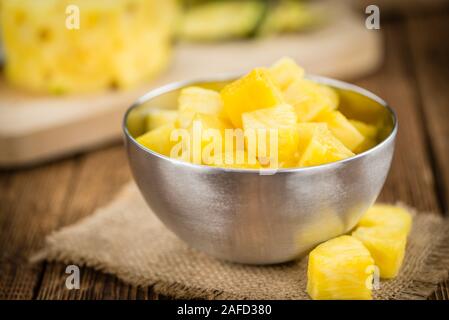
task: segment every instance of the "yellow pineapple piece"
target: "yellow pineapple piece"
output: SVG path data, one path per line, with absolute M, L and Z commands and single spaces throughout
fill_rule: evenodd
M 380 277 L 385 278 L 394 278 L 398 273 L 403 261 L 407 238 L 406 234 L 397 229 L 383 226 L 377 227 L 358 227 L 352 234 L 352 236 L 360 240 L 370 252 L 376 265 L 379 269 Z
M 260 169 L 262 168 L 260 164 L 255 157 L 250 158 L 248 154 L 245 150 L 233 151 L 227 151 L 217 154 L 216 158 L 211 160 L 211 165 L 214 166 L 233 169 Z
M 376 139 L 378 131 L 378 130 L 375 125 L 368 124 L 364 122 L 352 119 L 350 119 L 349 122 L 365 137 L 373 139 Z
M 315 121 L 315 117 L 324 110 L 333 110 L 337 108 L 339 103 L 339 95 L 331 88 L 306 79 L 300 79 L 292 82 L 283 92 L 286 102 L 294 106 L 298 115 L 298 119 L 300 122 Z
M 219 93 L 213 90 L 206 89 L 199 87 L 191 86 L 193 87 L 188 87 L 182 90 L 178 99 L 178 109 L 180 114 L 179 123 L 181 127 L 188 127 L 196 113 L 208 114 L 220 117 L 225 117 L 222 100 Z
M 248 74 L 224 87 L 221 92 L 221 97 L 224 104 L 224 110 L 234 126 L 238 128 L 242 128 L 242 121 L 241 117 L 242 113 L 249 112 L 259 109 L 273 107 L 282 103 L 283 101 L 281 93 L 271 78 L 268 70 L 261 68 L 256 68 Z
M 355 155 L 341 143 L 330 131 L 326 126 L 316 125 L 312 132 L 305 126 L 298 126 L 300 135 L 299 137 L 300 141 L 300 158 L 298 166 L 302 167 L 319 165 L 344 159 Z M 308 140 L 309 140 L 305 147 L 301 143 Z
M 24 0 L 18 1 L 0 0 L 1 6 L 0 27 L 6 61 L 5 66 L 5 75 L 8 81 L 14 85 L 35 91 L 58 93 L 85 92 L 113 87 L 126 88 L 150 79 L 157 75 L 168 64 L 171 50 L 171 35 L 177 11 L 177 1 L 173 0 L 164 1 L 154 0 L 117 0 L 103 1 L 81 0 Z M 79 8 L 79 29 L 76 25 L 76 12 L 72 8 Z
M 175 110 L 154 109 L 150 109 L 146 117 L 146 130 L 149 131 L 166 124 L 173 123 L 178 119 L 178 112 Z
M 362 243 L 362 242 L 351 236 L 344 235 L 333 239 L 319 245 L 309 253 L 307 291 L 311 299 L 320 300 L 367 300 L 372 299 L 371 286 L 372 276 L 374 261 L 369 252 Z
M 181 158 L 187 161 L 198 164 L 211 164 L 208 163 L 215 153 L 222 152 L 225 150 L 224 131 L 231 126 L 227 121 L 215 116 L 206 114 L 196 113 L 190 125 L 187 129 L 190 140 L 189 145 L 185 147 L 187 151 L 187 154 L 181 155 Z
M 286 89 L 289 85 L 295 81 L 304 78 L 304 69 L 297 65 L 295 61 L 290 58 L 284 57 L 278 61 L 269 68 L 270 75 L 277 85 L 282 91 Z
M 292 106 L 285 104 L 271 108 L 267 108 L 245 113 L 242 114 L 243 126 L 247 140 L 247 151 L 252 154 L 256 153 L 262 165 L 269 165 L 268 160 L 272 166 L 274 161 L 279 165 L 284 165 L 288 163 L 297 163 L 298 138 L 298 134 L 296 126 L 297 117 Z M 271 133 L 277 135 L 277 140 L 278 146 L 272 150 L 270 144 L 271 139 L 270 137 Z M 265 139 L 265 145 L 262 145 L 263 139 Z M 274 150 L 275 154 L 270 153 Z
M 156 152 L 166 156 L 170 156 L 172 148 L 175 142 L 171 141 L 171 134 L 175 127 L 172 123 L 163 125 L 146 133 L 142 135 L 137 138 L 137 142 L 149 149 Z
M 373 147 L 377 144 L 377 140 L 378 130 L 376 126 L 362 122 L 363 121 L 353 120 L 349 120 L 352 125 L 364 136 L 364 141 L 355 149 L 355 153 L 360 153 L 369 149 Z
M 376 204 L 369 208 L 366 212 L 362 217 L 357 226 L 366 227 L 385 227 L 398 229 L 402 234 L 408 235 L 411 229 L 412 223 L 412 217 L 410 213 L 405 209 L 399 206 L 390 205 L 386 204 Z
M 324 133 L 328 132 L 328 128 L 326 123 L 310 122 L 307 122 L 303 123 L 298 123 L 297 126 L 298 133 L 299 139 L 299 155 L 302 155 L 314 135 L 316 131 Z
M 364 136 L 356 129 L 342 113 L 338 111 L 325 110 L 318 115 L 314 120 L 318 122 L 326 122 L 330 130 L 336 138 L 337 138 L 349 149 L 354 152 L 364 140 Z

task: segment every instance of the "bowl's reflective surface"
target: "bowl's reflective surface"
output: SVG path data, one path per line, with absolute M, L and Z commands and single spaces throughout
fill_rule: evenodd
M 374 124 L 381 128 L 381 142 L 374 148 L 348 159 L 316 167 L 289 169 L 281 169 L 271 175 L 260 175 L 258 170 L 229 170 L 186 163 L 157 154 L 139 145 L 134 138 L 144 133 L 145 116 L 149 108 L 175 108 L 181 87 L 200 83 L 196 82 L 172 84 L 150 92 L 129 109 L 124 120 L 124 131 L 129 162 L 136 182 L 146 201 L 162 222 L 180 238 L 193 247 L 225 260 L 244 263 L 263 264 L 284 262 L 300 256 L 317 244 L 348 231 L 354 227 L 361 215 L 376 199 L 383 185 L 389 169 L 393 153 L 397 124 L 394 113 L 381 99 L 363 89 L 342 82 L 319 77 L 311 77 L 315 80 L 332 86 L 338 90 L 341 98 L 340 110 L 348 117 Z M 230 81 L 217 81 L 200 82 L 203 86 L 218 89 Z

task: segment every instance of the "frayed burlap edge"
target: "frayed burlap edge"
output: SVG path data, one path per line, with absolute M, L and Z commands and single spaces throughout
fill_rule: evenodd
M 428 219 L 435 219 L 435 221 L 441 223 L 438 227 L 442 229 L 439 238 L 435 243 L 433 247 L 429 252 L 429 254 L 424 261 L 425 267 L 411 279 L 408 281 L 409 285 L 401 290 L 401 299 L 427 299 L 435 290 L 440 282 L 446 280 L 449 274 L 449 219 L 444 219 L 431 213 L 424 213 L 429 215 Z
M 167 296 L 176 299 L 251 299 L 251 297 L 243 296 L 218 290 L 214 290 L 187 286 L 177 282 L 162 281 L 159 279 L 141 277 L 105 266 L 94 256 L 90 256 L 72 255 L 69 257 L 61 251 L 53 250 L 51 246 L 47 246 L 29 259 L 33 264 L 45 260 L 54 262 L 71 263 L 75 261 L 80 266 L 86 266 L 94 269 L 114 276 L 120 272 L 120 279 L 127 283 L 141 287 L 150 287 L 157 294 Z M 434 292 L 440 282 L 447 278 L 449 269 L 449 219 L 445 219 L 433 213 L 419 213 L 427 215 L 426 219 L 431 219 L 439 230 L 434 233 L 439 235 L 439 239 L 435 240 L 433 245 L 424 261 L 425 266 L 421 271 L 408 281 L 406 286 L 401 288 L 400 292 L 396 298 L 393 294 L 393 299 L 426 299 Z M 402 203 L 396 204 L 404 207 L 416 216 L 416 210 Z M 81 222 L 83 222 L 92 217 L 88 217 Z

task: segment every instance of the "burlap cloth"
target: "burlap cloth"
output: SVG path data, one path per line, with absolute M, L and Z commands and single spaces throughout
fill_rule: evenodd
M 152 286 L 156 292 L 176 298 L 261 299 L 309 299 L 306 290 L 306 279 L 307 259 L 274 266 L 252 266 L 229 263 L 217 260 L 188 247 L 163 226 L 146 205 L 134 184 L 129 184 L 110 204 L 74 225 L 66 227 L 48 236 L 43 250 L 35 256 L 34 260 L 44 259 L 89 266 L 102 271 L 113 274 L 128 283 L 141 286 Z M 393 280 L 381 281 L 379 289 L 373 295 L 378 299 L 422 299 L 428 297 L 433 291 L 438 283 L 446 278 L 449 267 L 449 225 L 446 220 L 432 214 L 419 214 L 415 216 L 413 229 L 409 239 L 405 260 L 399 276 Z

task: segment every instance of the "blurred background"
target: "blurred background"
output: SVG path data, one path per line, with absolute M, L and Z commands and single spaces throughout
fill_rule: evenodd
M 72 293 L 53 288 L 52 284 L 61 280 L 62 266 L 50 263 L 30 267 L 23 263 L 27 256 L 42 245 L 45 234 L 90 214 L 95 208 L 106 203 L 131 178 L 121 142 L 121 122 L 125 111 L 142 93 L 171 82 L 192 79 L 206 79 L 216 74 L 242 73 L 256 66 L 269 65 L 283 56 L 291 57 L 308 72 L 346 80 L 371 90 L 389 102 L 399 115 L 400 129 L 393 166 L 381 197 L 385 201 L 402 201 L 423 211 L 447 212 L 449 195 L 449 168 L 446 157 L 449 153 L 448 104 L 449 60 L 449 1 L 445 0 L 340 0 L 250 0 L 246 1 L 218 0 L 0 0 L 1 57 L 0 78 L 0 272 L 0 298 L 91 298 L 150 297 L 152 292 L 130 287 L 113 278 L 88 269 L 83 273 L 94 285 L 89 290 Z M 448 285 L 444 282 L 432 298 L 448 298 Z M 380 29 L 372 28 L 373 20 L 378 18 Z M 369 5 L 376 5 L 379 11 L 366 10 Z

